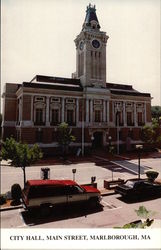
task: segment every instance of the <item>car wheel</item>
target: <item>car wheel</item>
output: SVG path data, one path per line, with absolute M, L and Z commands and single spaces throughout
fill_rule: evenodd
M 92 197 L 89 201 L 89 204 L 90 208 L 94 208 L 98 206 L 99 204 L 99 202 L 97 197 L 93 198 Z

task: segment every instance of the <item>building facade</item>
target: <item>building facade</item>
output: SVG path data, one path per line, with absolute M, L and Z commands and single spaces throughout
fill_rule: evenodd
M 2 131 L 4 139 L 12 135 L 18 140 L 31 144 L 38 143 L 40 147 L 48 149 L 58 146 L 57 139 L 57 131 L 58 125 L 62 122 L 67 122 L 72 130 L 73 135 L 77 138 L 73 143 L 73 146 L 82 148 L 82 153 L 86 147 L 101 147 L 106 146 L 110 143 L 117 146 L 118 150 L 123 147 L 130 150 L 136 144 L 141 143 L 140 135 L 143 125 L 151 123 L 151 97 L 149 93 L 141 93 L 136 90 L 130 85 L 111 83 L 106 82 L 106 46 L 109 37 L 105 33 L 100 30 L 100 25 L 97 18 L 95 6 L 88 5 L 86 12 L 86 16 L 80 34 L 75 38 L 76 52 L 76 72 L 72 74 L 72 78 L 68 78 L 37 75 L 29 82 L 24 82 L 20 84 L 6 83 L 3 95 L 4 103 Z

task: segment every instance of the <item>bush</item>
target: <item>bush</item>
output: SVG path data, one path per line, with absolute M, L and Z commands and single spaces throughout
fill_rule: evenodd
M 12 199 L 16 201 L 19 201 L 21 197 L 22 192 L 21 187 L 19 184 L 13 184 L 11 188 L 11 191 Z
M 147 171 L 146 174 L 149 180 L 149 181 L 153 181 L 158 177 L 159 173 L 156 171 L 150 170 L 152 171 Z
M 2 205 L 6 203 L 6 199 L 2 194 L 0 197 L 0 205 Z

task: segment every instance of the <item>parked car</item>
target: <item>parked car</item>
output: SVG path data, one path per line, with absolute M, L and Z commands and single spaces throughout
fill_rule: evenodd
M 123 196 L 134 198 L 136 197 L 140 197 L 156 195 L 161 194 L 161 184 L 159 184 L 154 182 L 150 182 L 146 179 L 130 179 L 132 180 L 128 180 L 123 184 L 118 185 L 115 189 L 115 192 L 120 194 Z
M 70 180 L 28 180 L 26 183 L 24 190 L 22 192 L 22 198 L 24 205 L 25 208 L 29 210 L 30 209 L 37 207 L 45 208 L 62 204 L 64 205 L 68 204 L 72 204 L 84 202 L 90 203 L 94 205 L 100 204 L 99 203 L 101 199 L 101 195 L 99 190 L 91 186 L 79 185 L 74 181 Z

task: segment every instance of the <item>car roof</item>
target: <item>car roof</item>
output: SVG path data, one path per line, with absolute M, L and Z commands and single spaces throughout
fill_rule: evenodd
M 77 185 L 78 184 L 74 181 L 70 180 L 28 180 L 26 184 L 30 186 L 39 186 L 48 185 L 63 186 L 73 185 Z

